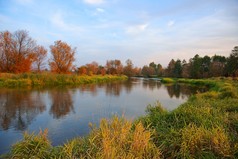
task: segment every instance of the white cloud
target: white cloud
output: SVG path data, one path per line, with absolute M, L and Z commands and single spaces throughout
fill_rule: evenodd
M 101 4 L 105 2 L 104 0 L 83 0 L 84 2 L 92 5 L 96 5 Z
M 82 31 L 82 28 L 76 25 L 67 23 L 64 21 L 62 13 L 58 12 L 54 14 L 53 14 L 51 18 L 50 19 L 51 23 L 57 27 L 62 30 L 69 31 L 79 32 Z
M 175 23 L 175 22 L 171 20 L 172 21 L 169 21 L 167 25 L 169 26 L 167 27 L 172 27 Z
M 149 24 L 147 23 L 143 24 L 135 25 L 127 27 L 126 32 L 126 33 L 131 34 L 138 34 L 144 31 L 145 31 Z
M 96 11 L 100 13 L 104 13 L 106 11 L 104 9 L 100 8 L 96 8 Z

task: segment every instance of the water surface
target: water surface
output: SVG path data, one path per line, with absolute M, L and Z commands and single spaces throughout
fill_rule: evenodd
M 158 101 L 168 110 L 172 110 L 174 109 L 186 101 L 188 97 L 198 91 L 204 91 L 203 89 L 186 85 L 162 85 L 159 81 L 152 79 L 135 78 L 124 82 L 119 82 L 100 84 L 88 85 L 84 85 L 77 87 L 62 87 L 38 89 L 8 89 L 4 88 L 0 89 L 0 154 L 8 152 L 11 145 L 22 139 L 22 133 L 26 131 L 38 133 L 40 129 L 48 129 L 49 133 L 49 137 L 53 145 L 59 145 L 77 136 L 85 136 L 90 130 L 88 126 L 89 122 L 98 124 L 101 118 L 109 118 L 116 114 L 120 116 L 124 115 L 127 118 L 132 120 L 138 117 L 145 114 L 145 109 L 148 104 L 154 104 Z

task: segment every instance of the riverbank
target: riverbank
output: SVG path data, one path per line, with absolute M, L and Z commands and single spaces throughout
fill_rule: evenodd
M 101 76 L 103 75 L 86 76 L 82 76 L 67 74 L 57 74 L 49 73 L 35 74 L 31 73 L 27 74 L 28 73 L 22 74 L 15 74 L 1 73 L 0 76 L 0 87 L 11 87 L 9 88 L 16 87 L 32 87 L 53 86 L 75 86 L 83 84 L 92 84 L 96 83 L 109 82 L 123 80 L 127 80 L 127 77 L 123 75 L 118 76 L 114 75 L 107 75 Z
M 238 132 L 238 82 L 231 79 L 211 79 L 209 80 L 198 80 L 201 85 L 206 84 L 210 84 L 210 91 L 203 93 L 199 93 L 193 96 L 186 102 L 173 111 L 165 111 L 160 104 L 153 106 L 148 106 L 146 115 L 133 122 L 127 120 L 123 118 L 114 117 L 110 120 L 102 119 L 98 128 L 91 124 L 92 131 L 86 138 L 76 138 L 60 146 L 53 147 L 47 137 L 47 130 L 37 135 L 25 133 L 24 139 L 13 146 L 10 153 L 5 158 L 55 158 L 144 158 L 234 158 L 238 157 L 238 140 L 237 136 Z M 187 80 L 183 79 L 185 83 Z

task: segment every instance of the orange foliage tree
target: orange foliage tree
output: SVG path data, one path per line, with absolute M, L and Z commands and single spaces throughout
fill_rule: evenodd
M 106 62 L 106 66 L 108 74 L 120 74 L 118 75 L 122 74 L 123 68 L 123 66 L 120 60 L 114 59 L 116 60 L 110 60 Z
M 86 64 L 87 69 L 88 71 L 88 75 L 96 75 L 98 72 L 99 66 L 97 62 L 93 61 L 92 63 Z
M 2 32 L 0 34 L 0 62 L 1 66 L 0 71 L 5 72 L 11 72 L 16 73 L 29 72 L 31 68 L 31 66 L 34 60 L 35 54 L 34 50 L 36 46 L 36 44 L 34 40 L 30 37 L 29 36 L 27 31 L 23 30 L 19 30 L 13 33 L 13 34 L 8 31 Z
M 56 41 L 55 40 L 55 44 L 50 46 L 52 57 L 49 62 L 50 67 L 52 72 L 61 73 L 68 73 L 74 68 L 73 63 L 75 60 L 74 56 L 76 51 L 76 48 L 72 49 L 67 43 L 63 42 L 60 40 Z
M 36 54 L 35 59 L 35 64 L 38 72 L 40 72 L 43 67 L 44 67 L 46 58 L 47 56 L 47 50 L 42 46 L 37 46 L 35 49 L 35 56 Z

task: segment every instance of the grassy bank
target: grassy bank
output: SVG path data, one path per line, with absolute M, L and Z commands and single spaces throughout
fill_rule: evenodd
M 55 74 L 49 73 L 35 74 L 29 73 L 31 74 L 0 74 L 0 87 L 31 87 L 46 86 L 50 86 L 69 85 L 74 86 L 83 84 L 87 84 L 98 83 L 115 81 L 120 80 L 125 80 L 128 78 L 125 76 L 116 76 L 110 75 L 100 76 L 102 75 L 88 76 L 69 75 L 61 74 Z
M 237 81 L 229 79 L 214 80 L 210 79 L 200 80 L 189 80 L 184 79 L 176 81 L 179 82 L 200 85 L 209 85 L 211 90 L 205 93 L 197 94 L 190 98 L 186 103 L 181 105 L 175 110 L 171 112 L 164 110 L 160 104 L 153 106 L 148 106 L 146 116 L 139 119 L 145 127 L 149 127 L 149 130 L 154 132 L 153 137 L 153 142 L 161 151 L 164 158 L 238 158 L 238 86 Z
M 208 84 L 215 83 L 208 92 L 197 94 L 192 97 L 185 103 L 180 106 L 175 110 L 170 112 L 165 110 L 159 103 L 153 106 L 147 106 L 146 115 L 133 122 L 128 121 L 122 118 L 115 117 L 110 120 L 102 119 L 99 127 L 97 128 L 91 125 L 92 131 L 87 137 L 74 139 L 60 146 L 52 147 L 47 137 L 47 131 L 41 133 L 37 135 L 29 134 L 25 134 L 23 140 L 15 144 L 5 158 L 215 158 L 238 158 L 238 82 L 230 79 L 215 80 L 203 80 L 204 84 Z

